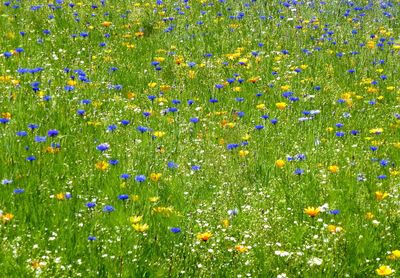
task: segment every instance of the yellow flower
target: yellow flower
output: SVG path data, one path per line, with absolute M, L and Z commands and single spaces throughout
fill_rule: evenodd
M 396 260 L 400 259 L 400 250 L 393 250 L 395 251 L 391 251 L 390 255 L 386 257 L 391 260 Z
M 252 78 L 248 79 L 248 82 L 253 83 L 255 83 L 261 79 L 260 76 L 256 76 L 258 77 L 250 77 Z
M 375 43 L 376 45 L 375 41 L 369 40 L 371 41 L 368 41 L 366 45 L 367 45 L 367 48 L 372 49 L 376 48 L 375 47 Z
M 147 231 L 149 227 L 148 224 L 142 224 L 138 223 L 136 224 L 132 224 L 132 228 L 133 227 L 135 231 L 140 232 L 142 233 Z
M 109 27 L 113 24 L 112 23 L 108 21 L 104 21 L 104 23 L 103 21 L 101 25 L 104 27 Z
M 284 160 L 280 159 L 279 159 L 275 161 L 275 166 L 279 168 L 283 168 L 285 165 L 286 164 Z
M 371 134 L 379 134 L 383 132 L 383 128 L 372 128 L 374 129 L 370 129 L 369 132 Z
M 157 83 L 153 82 L 149 82 L 151 83 L 148 83 L 148 87 L 153 88 L 157 86 Z
M 320 213 L 320 209 L 318 208 L 310 207 L 308 207 L 304 209 L 304 211 L 308 216 L 312 217 L 312 218 L 316 216 Z
M 105 161 L 100 161 L 95 164 L 96 169 L 103 171 L 106 171 L 109 167 L 109 163 Z
M 242 140 L 247 141 L 252 137 L 248 134 L 247 134 L 243 136 L 242 139 Z
M 1 114 L 2 118 L 11 119 L 11 113 L 7 112 L 2 112 Z
M 327 228 L 329 232 L 333 234 L 338 233 L 344 230 L 343 229 L 343 228 L 339 226 L 332 225 L 328 225 L 328 227 Z
M 77 82 L 76 81 L 71 79 L 72 80 L 68 80 L 67 83 L 67 85 L 72 86 L 76 86 Z
M 139 195 L 132 195 L 131 198 L 131 200 L 136 201 L 138 201 L 140 199 Z
M 136 224 L 142 221 L 143 217 L 144 216 L 139 215 L 141 216 L 131 216 L 129 219 L 132 224 Z
M 281 90 L 286 91 L 290 89 L 291 88 L 290 85 L 284 85 L 280 87 Z
M 166 133 L 161 131 L 157 131 L 153 133 L 154 136 L 160 138 L 164 136 L 165 134 Z
M 140 32 L 135 32 L 135 36 L 138 37 L 143 37 L 144 36 L 144 32 L 142 32 L 138 31 Z
M 155 182 L 159 181 L 160 177 L 161 179 L 162 174 L 160 173 L 151 173 L 150 175 L 150 179 Z
M 150 197 L 149 200 L 151 202 L 157 202 L 160 198 L 156 196 L 152 197 Z
M 387 192 L 377 191 L 376 190 L 375 195 L 376 200 L 381 201 L 390 195 Z
M 160 85 L 160 89 L 162 92 L 166 92 L 170 90 L 171 88 L 171 86 L 167 85 Z
M 206 242 L 207 241 L 212 237 L 212 233 L 210 232 L 204 232 L 206 233 L 201 233 L 197 234 L 197 239 L 201 240 Z
M 263 103 L 259 104 L 255 107 L 259 110 L 262 110 L 266 108 L 266 105 Z
M 249 151 L 245 150 L 240 150 L 239 152 L 239 156 L 242 157 L 246 157 L 249 153 Z
M 223 228 L 228 228 L 230 224 L 228 219 L 224 219 L 223 221 L 222 219 L 222 225 L 225 227 Z
M 376 268 L 376 273 L 380 276 L 387 276 L 392 274 L 393 272 L 393 271 L 390 267 L 386 265 L 384 265 L 380 266 L 377 270 Z
M 248 247 L 241 245 L 237 245 L 234 247 L 236 248 L 234 249 L 240 253 L 244 253 L 248 251 Z
M 57 195 L 55 196 L 57 200 L 64 200 L 65 198 L 65 197 L 64 193 L 57 193 L 59 194 L 55 194 Z
M 367 218 L 365 219 L 371 220 L 375 217 L 373 213 L 369 212 L 367 212 L 365 216 Z
M 287 106 L 288 105 L 284 102 L 278 102 L 277 104 L 276 102 L 276 107 L 280 110 L 284 110 Z
M 165 214 L 163 215 L 167 216 L 170 216 L 173 212 L 174 211 L 173 207 L 156 207 L 151 210 L 155 213 Z
M 0 214 L 0 219 L 4 221 L 2 222 L 7 222 L 11 221 L 14 217 L 14 215 L 10 213 L 8 213 L 4 214 L 5 215 Z
M 335 165 L 332 165 L 328 167 L 328 171 L 332 173 L 337 173 L 339 171 L 339 167 Z

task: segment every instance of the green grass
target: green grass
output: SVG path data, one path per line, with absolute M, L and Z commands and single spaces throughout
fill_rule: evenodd
M 0 5 L 0 117 L 4 123 L 0 123 L 0 277 L 221 277 L 374 277 L 381 266 L 391 267 L 386 274 L 396 277 L 400 271 L 400 258 L 389 254 L 400 249 L 399 171 L 400 149 L 399 25 L 397 18 L 400 2 L 381 4 L 370 1 L 331 1 L 284 5 L 278 1 L 166 1 L 126 1 L 86 2 L 49 5 L 40 1 L 13 1 Z M 308 206 L 323 210 L 313 218 L 304 213 Z M 143 216 L 138 226 L 132 227 L 130 216 Z M 102 152 L 95 147 L 108 143 L 110 148 Z M 205 232 L 212 233 L 208 240 L 198 239 Z M 58 135 L 50 138 L 48 130 L 58 130 Z M 107 164 L 102 171 L 95 166 L 102 161 Z M 143 183 L 135 180 L 140 174 L 147 178 Z M 337 233 L 331 233 L 329 224 L 339 228 Z M 280 159 L 286 162 L 280 169 L 275 163 Z M 114 207 L 112 212 L 103 212 L 106 205 Z M 46 136 L 45 142 L 37 142 L 37 136 Z M 329 171 L 331 165 L 339 167 L 336 173 Z M 147 132 L 139 132 L 137 127 L 147 127 Z M 18 131 L 26 131 L 26 136 L 16 136 Z M 118 199 L 121 194 L 129 195 L 127 200 Z M 131 175 L 125 180 L 121 178 L 122 173 Z M 179 228 L 181 232 L 173 233 L 170 228 Z M 30 129 L 28 124 L 37 124 L 38 128 Z M 281 111 L 276 104 L 287 104 Z M 43 68 L 34 74 L 28 70 Z M 145 223 L 149 229 L 139 230 Z M 34 4 L 42 7 L 32 11 Z M 119 160 L 115 166 L 109 160 Z M 162 175 L 154 180 L 155 172 Z M 88 209 L 89 202 L 97 205 Z

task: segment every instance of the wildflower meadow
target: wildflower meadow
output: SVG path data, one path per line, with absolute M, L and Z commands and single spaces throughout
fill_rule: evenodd
M 42 0 L 2 0 L 0 7 L 0 277 L 377 277 L 400 277 L 400 0 L 273 1 L 269 0 Z

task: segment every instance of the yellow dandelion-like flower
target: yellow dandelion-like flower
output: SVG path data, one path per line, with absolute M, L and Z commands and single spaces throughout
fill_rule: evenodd
M 109 167 L 109 163 L 105 161 L 100 161 L 95 164 L 96 169 L 103 171 L 106 171 Z
M 143 224 L 138 223 L 136 224 L 132 224 L 132 228 L 133 227 L 135 231 L 143 233 L 147 231 L 149 229 L 149 225 L 145 223 Z
M 377 269 L 376 270 L 377 275 L 382 276 L 386 276 L 391 275 L 394 271 L 390 267 L 386 265 L 383 265 L 381 266 Z
M 212 237 L 212 233 L 210 232 L 203 232 L 205 233 L 201 233 L 197 234 L 197 239 L 201 240 L 205 242 L 207 241 Z

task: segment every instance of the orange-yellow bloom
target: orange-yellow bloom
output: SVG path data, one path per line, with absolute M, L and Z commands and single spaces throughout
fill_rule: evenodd
M 313 217 L 317 216 L 320 212 L 320 210 L 321 209 L 312 207 L 308 207 L 304 209 L 304 211 L 308 216 Z
M 386 265 L 384 265 L 380 266 L 377 270 L 376 268 L 376 273 L 380 276 L 387 276 L 392 274 L 393 272 L 393 271 L 390 267 Z
M 376 200 L 381 201 L 390 195 L 387 192 L 377 191 L 376 190 L 375 195 Z
M 279 168 L 283 168 L 285 165 L 286 164 L 284 160 L 280 159 L 278 159 L 277 161 L 276 159 L 275 166 Z
M 197 239 L 201 240 L 206 242 L 207 241 L 212 237 L 212 233 L 210 232 L 206 232 L 204 233 L 200 233 L 197 235 Z

